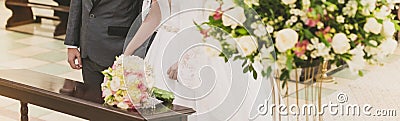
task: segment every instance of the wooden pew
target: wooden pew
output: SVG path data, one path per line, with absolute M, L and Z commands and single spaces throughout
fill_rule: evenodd
M 68 18 L 69 6 L 70 0 L 53 0 L 59 4 L 59 6 L 50 5 L 38 3 L 29 2 L 29 0 L 6 0 L 5 3 L 6 7 L 10 9 L 12 11 L 12 15 L 8 20 L 6 26 L 6 28 L 33 23 L 40 23 L 43 18 L 47 19 L 58 20 L 61 22 L 57 25 L 53 35 L 56 36 L 62 35 L 66 33 L 66 30 Z M 54 16 L 42 16 L 38 15 L 34 17 L 33 13 L 31 8 L 38 8 L 45 9 L 54 10 Z
M 91 99 L 96 99 L 95 97 L 91 97 L 90 91 L 87 91 L 83 83 L 58 77 L 29 70 L 15 70 L 0 70 L 0 95 L 15 99 L 21 101 L 21 106 L 20 110 L 21 116 L 21 121 L 28 121 L 28 112 L 29 110 L 27 104 L 32 104 L 68 114 L 93 121 L 142 121 L 146 120 L 157 121 L 187 121 L 187 116 L 195 112 L 193 109 L 173 104 L 157 105 L 155 109 L 144 110 L 140 113 L 136 111 L 132 111 L 122 110 L 114 107 L 106 106 Z M 71 90 L 75 90 L 72 93 Z

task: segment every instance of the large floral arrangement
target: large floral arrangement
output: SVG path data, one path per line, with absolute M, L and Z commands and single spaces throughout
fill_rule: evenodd
M 346 62 L 352 71 L 362 75 L 360 70 L 364 68 L 366 64 L 382 64 L 382 60 L 390 54 L 392 54 L 397 46 L 397 42 L 393 37 L 395 32 L 400 29 L 398 25 L 399 21 L 393 19 L 396 16 L 391 13 L 395 6 L 394 0 L 212 0 L 205 6 L 216 11 L 209 16 L 209 21 L 197 25 L 204 37 L 212 37 L 218 39 L 222 46 L 222 51 L 221 56 L 225 57 L 245 60 L 244 66 L 244 72 L 248 71 L 253 72 L 254 78 L 257 78 L 257 73 L 253 67 L 254 63 L 263 63 L 264 67 L 262 74 L 269 75 L 272 69 L 271 68 L 270 62 L 275 62 L 278 66 L 280 73 L 279 78 L 284 81 L 290 79 L 290 72 L 295 68 L 301 67 L 300 62 L 309 62 L 314 60 L 325 61 L 332 63 Z M 237 45 L 228 42 L 228 37 L 232 37 L 236 39 Z

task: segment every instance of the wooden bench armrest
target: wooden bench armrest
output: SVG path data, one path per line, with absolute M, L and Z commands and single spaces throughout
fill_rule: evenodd
M 62 5 L 58 6 L 43 4 L 39 3 L 27 2 L 29 3 L 18 2 L 10 1 L 6 1 L 6 5 L 16 6 L 27 7 L 32 7 L 36 8 L 49 9 L 57 11 L 64 12 L 68 13 L 69 11 L 69 6 L 64 6 Z

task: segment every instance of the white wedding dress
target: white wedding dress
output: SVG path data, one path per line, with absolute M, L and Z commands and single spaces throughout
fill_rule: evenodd
M 188 117 L 190 121 L 207 121 L 230 120 L 238 121 L 251 120 L 258 120 L 263 121 L 268 120 L 272 120 L 272 116 L 268 115 L 255 117 L 257 112 L 256 108 L 270 95 L 271 83 L 263 82 L 261 79 L 255 80 L 247 74 L 243 74 L 241 65 L 242 61 L 230 61 L 226 63 L 223 58 L 218 56 L 220 53 L 220 44 L 215 40 L 211 39 L 203 40 L 203 36 L 192 22 L 200 23 L 207 20 L 212 11 L 202 10 L 205 0 L 158 0 L 158 4 L 161 14 L 161 23 L 156 30 L 157 34 L 154 39 L 148 51 L 145 59 L 149 64 L 153 66 L 155 77 L 155 86 L 159 88 L 173 92 L 175 96 L 174 104 L 190 107 L 197 111 Z M 178 63 L 178 81 L 169 79 L 167 71 L 174 63 Z M 142 16 L 145 18 L 148 12 L 149 4 L 150 0 L 145 0 L 143 8 L 147 8 Z

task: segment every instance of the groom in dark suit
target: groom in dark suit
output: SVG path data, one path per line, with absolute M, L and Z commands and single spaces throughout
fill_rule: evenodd
M 91 98 L 88 99 L 96 101 L 101 100 L 101 89 L 100 85 L 103 81 L 103 76 L 101 72 L 112 65 L 116 56 L 122 54 L 125 38 L 131 25 L 139 14 L 141 12 L 143 0 L 71 0 L 68 25 L 66 38 L 64 43 L 68 48 L 68 61 L 72 69 L 82 69 L 83 78 L 88 94 Z

